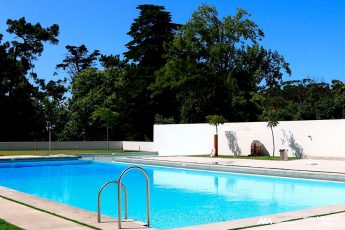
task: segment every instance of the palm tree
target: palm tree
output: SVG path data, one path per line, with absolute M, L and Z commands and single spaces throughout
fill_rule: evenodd
M 206 117 L 207 122 L 211 125 L 215 126 L 216 128 L 216 134 L 214 136 L 214 141 L 215 157 L 218 157 L 218 125 L 224 124 L 225 120 L 226 121 L 224 117 L 221 115 L 210 115 Z
M 267 122 L 267 128 L 268 126 L 271 130 L 273 145 L 273 158 L 275 154 L 275 142 L 273 128 L 277 126 L 280 123 L 277 121 L 276 110 L 274 109 L 270 110 L 265 110 L 264 112 Z
M 279 123 L 277 117 L 278 119 L 277 110 L 274 108 L 267 108 L 264 103 L 265 103 L 265 99 L 263 96 L 258 93 L 253 93 L 250 101 L 254 103 L 263 110 L 263 115 L 262 113 L 263 118 L 267 121 L 267 128 L 268 126 L 271 130 L 273 146 L 273 158 L 275 154 L 275 142 L 273 128 L 277 126 Z

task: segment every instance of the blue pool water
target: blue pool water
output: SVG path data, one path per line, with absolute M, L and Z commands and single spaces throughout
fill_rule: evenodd
M 272 177 L 225 173 L 147 166 L 141 166 L 148 172 L 151 182 L 151 215 L 152 227 L 160 229 L 166 229 L 192 225 L 196 225 L 228 220 L 273 214 L 335 204 L 345 203 L 345 183 Z M 97 208 L 97 192 L 103 184 L 111 180 L 116 180 L 122 171 L 131 164 L 106 163 L 78 160 L 70 161 L 33 162 L 13 163 L 0 163 L 0 185 L 69 205 L 96 212 Z M 145 177 L 137 171 L 130 171 L 124 178 L 123 183 L 127 188 L 129 196 L 129 218 L 145 222 Z M 104 192 L 102 206 L 104 214 L 117 217 L 116 186 L 109 186 Z

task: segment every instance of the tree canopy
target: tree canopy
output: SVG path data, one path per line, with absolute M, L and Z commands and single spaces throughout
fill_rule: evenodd
M 215 126 L 216 128 L 216 134 L 218 134 L 218 126 L 224 124 L 226 121 L 224 117 L 220 115 L 208 115 L 206 118 L 207 122 L 211 125 Z
M 176 97 L 179 114 L 167 114 L 171 116 L 178 116 L 183 123 L 204 121 L 205 116 L 211 113 L 220 114 L 230 121 L 248 121 L 256 119 L 255 107 L 249 101 L 251 92 L 257 92 L 260 85 L 264 81 L 266 87 L 271 88 L 282 81 L 283 70 L 290 74 L 289 66 L 280 54 L 264 48 L 258 44 L 264 35 L 255 23 L 249 19 L 249 15 L 245 10 L 239 9 L 235 15 L 219 18 L 217 10 L 212 6 L 203 5 L 193 14 L 191 19 L 184 25 L 174 39 L 167 55 L 167 64 L 159 71 L 154 87 L 158 96 L 169 94 Z
M 31 24 L 24 17 L 17 20 L 7 19 L 8 33 L 14 36 L 14 40 L 3 42 L 1 33 L 0 36 L 0 104 L 1 109 L 0 118 L 0 140 L 5 141 L 16 141 L 35 140 L 40 138 L 46 132 L 45 127 L 45 115 L 42 106 L 42 99 L 38 85 L 34 86 L 29 80 L 29 78 L 39 83 L 38 75 L 33 71 L 34 67 L 33 60 L 36 60 L 41 54 L 44 48 L 43 44 L 47 42 L 51 44 L 58 44 L 58 39 L 59 27 L 55 24 L 46 28 L 42 27 L 39 23 Z
M 75 76 L 83 71 L 91 68 L 94 67 L 96 61 L 100 55 L 100 51 L 99 50 L 95 50 L 91 53 L 89 55 L 87 47 L 85 45 L 75 46 L 68 45 L 64 48 L 66 48 L 68 52 L 66 55 L 65 59 L 59 64 L 55 67 L 65 70 L 66 70 L 72 80 L 73 80 Z
M 213 113 L 227 121 L 267 121 L 273 133 L 274 122 L 285 120 L 336 119 L 345 118 L 345 87 L 342 81 L 334 80 L 330 83 L 315 81 L 305 76 L 294 76 L 295 80 L 287 79 L 293 74 L 288 63 L 278 51 L 268 49 L 263 46 L 264 32 L 245 9 L 238 9 L 234 14 L 220 17 L 216 8 L 208 5 L 201 5 L 184 25 L 173 23 L 171 13 L 162 6 L 146 4 L 137 6 L 138 14 L 128 31 L 130 39 L 123 54 L 104 54 L 99 50 L 90 51 L 85 45 L 66 45 L 66 56 L 56 65 L 59 70 L 56 80 L 47 81 L 36 73 L 34 63 L 44 51 L 45 45 L 58 45 L 59 26 L 55 24 L 45 27 L 38 23 L 27 22 L 25 18 L 7 20 L 7 32 L 12 40 L 5 41 L 0 33 L 0 141 L 30 141 L 47 139 L 47 126 L 52 127 L 52 140 L 105 140 L 108 136 L 112 140 L 151 140 L 153 135 L 153 124 L 190 123 L 205 122 L 205 117 Z M 65 80 L 67 74 L 71 81 Z M 109 132 L 105 133 L 104 126 Z

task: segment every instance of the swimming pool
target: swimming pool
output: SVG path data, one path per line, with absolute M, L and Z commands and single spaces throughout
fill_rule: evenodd
M 329 205 L 345 203 L 345 183 L 250 175 L 191 170 L 150 166 L 142 166 L 149 174 L 151 186 L 151 219 L 152 227 L 159 229 L 165 229 L 223 221 L 285 212 Z M 82 160 L 69 160 L 67 161 L 52 161 L 48 162 L 40 161 L 11 163 L 13 162 L 0 163 L 0 185 L 69 205 L 96 212 L 97 208 L 97 192 L 103 184 L 111 180 L 117 180 L 120 173 L 132 164 L 106 163 Z M 146 222 L 145 195 L 145 178 L 139 171 L 131 171 L 123 178 L 123 184 L 128 188 L 129 218 Z M 110 186 L 104 190 L 102 198 L 102 213 L 113 217 L 117 216 L 116 186 Z

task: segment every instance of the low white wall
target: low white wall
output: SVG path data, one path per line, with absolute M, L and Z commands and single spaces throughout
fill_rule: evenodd
M 288 149 L 290 156 L 301 155 L 311 157 L 345 157 L 345 144 L 343 145 L 345 134 L 345 119 L 339 120 L 326 120 L 304 121 L 281 121 L 274 129 L 276 148 L 275 154 L 279 156 L 279 149 Z M 154 125 L 154 144 L 155 150 L 159 152 L 159 155 L 187 155 L 210 154 L 213 147 L 213 136 L 215 133 L 215 127 L 208 124 L 178 124 L 174 125 Z M 243 123 L 229 123 L 219 126 L 219 153 L 223 155 L 250 155 L 250 147 L 253 140 L 259 140 L 263 145 L 266 153 L 272 155 L 273 149 L 271 131 L 267 126 L 267 122 L 247 122 Z
M 69 142 L 51 142 L 51 149 L 54 150 L 78 149 L 84 150 L 88 149 L 89 150 L 95 149 L 93 150 L 102 149 L 107 149 L 107 141 L 71 141 Z M 36 149 L 41 150 L 46 150 L 50 147 L 48 142 L 0 142 L 0 150 L 32 150 Z M 110 141 L 109 144 L 110 149 L 122 149 L 122 141 Z
M 159 155 L 188 155 L 207 154 L 211 153 L 212 148 L 213 144 L 213 139 L 212 135 L 215 129 L 215 128 L 207 124 L 175 124 L 171 125 L 165 124 L 167 125 L 154 125 L 154 144 L 155 148 Z
M 96 150 L 107 149 L 107 141 L 71 141 L 69 142 L 51 142 L 51 149 L 54 150 L 79 149 L 84 150 Z M 110 149 L 136 150 L 145 151 L 154 151 L 154 147 L 153 142 L 124 141 L 109 141 L 109 145 Z M 50 147 L 48 142 L 0 142 L 0 150 L 31 150 L 35 149 L 42 150 L 46 150 Z
M 124 141 L 122 142 L 123 146 L 123 150 L 131 150 L 148 151 L 155 151 L 153 145 L 154 147 L 153 142 L 144 142 L 128 141 Z

